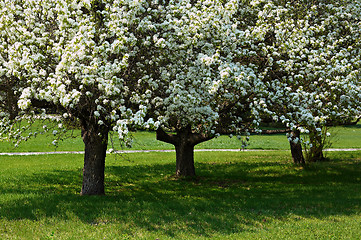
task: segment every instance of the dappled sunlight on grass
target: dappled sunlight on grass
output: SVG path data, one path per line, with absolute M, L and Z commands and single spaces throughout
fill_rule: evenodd
M 240 238 L 264 231 L 272 232 L 279 224 L 289 222 L 302 226 L 309 224 L 313 225 L 323 221 L 330 225 L 337 219 L 347 218 L 345 223 L 358 220 L 353 216 L 361 214 L 361 152 L 339 153 L 330 153 L 331 161 L 312 164 L 304 168 L 291 164 L 288 152 L 249 153 L 245 152 L 227 153 L 213 152 L 215 153 L 195 153 L 197 177 L 192 179 L 174 177 L 174 153 L 165 153 L 129 154 L 124 157 L 108 156 L 106 166 L 106 196 L 79 196 L 81 181 L 82 155 L 71 155 L 24 157 L 7 157 L 1 160 L 0 191 L 1 220 L 0 225 L 5 224 L 17 227 L 24 221 L 31 221 L 30 225 L 42 236 L 54 224 L 59 225 L 59 232 L 66 232 L 61 226 L 66 222 L 77 225 L 69 234 L 73 235 L 88 229 L 96 230 L 97 236 L 101 236 L 100 228 L 111 235 L 116 232 L 132 238 L 148 238 L 152 236 L 162 236 L 166 238 L 219 238 L 223 237 Z M 43 224 L 38 226 L 32 225 L 40 222 Z M 285 232 L 290 231 L 283 226 Z

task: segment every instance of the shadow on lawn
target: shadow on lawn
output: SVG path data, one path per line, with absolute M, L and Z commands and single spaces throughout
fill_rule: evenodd
M 349 128 L 357 129 L 361 128 L 361 124 L 352 124 L 350 125 L 342 125 L 342 127 Z
M 120 230 L 124 233 L 132 234 L 132 227 L 140 228 L 149 231 L 160 231 L 173 238 L 179 231 L 198 235 L 209 236 L 214 232 L 227 234 L 240 232 L 253 227 L 259 227 L 271 219 L 287 219 L 290 215 L 308 218 L 312 217 L 319 218 L 335 215 L 347 215 L 361 212 L 361 165 L 359 161 L 336 161 L 314 164 L 305 169 L 281 162 L 243 162 L 225 163 L 196 163 L 199 177 L 193 180 L 177 179 L 171 175 L 174 170 L 174 164 L 125 166 L 109 166 L 106 170 L 106 180 L 107 196 L 93 196 L 81 197 L 75 193 L 80 190 L 81 171 L 57 171 L 35 174 L 27 179 L 21 179 L 28 184 L 16 188 L 1 186 L 0 191 L 6 194 L 21 194 L 19 198 L 10 200 L 0 207 L 1 218 L 37 220 L 48 217 L 54 217 L 66 220 L 75 218 L 92 225 L 115 223 L 128 226 Z

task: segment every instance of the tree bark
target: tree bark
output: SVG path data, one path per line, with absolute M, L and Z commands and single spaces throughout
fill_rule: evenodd
M 325 158 L 323 154 L 324 143 L 322 133 L 319 133 L 315 130 L 311 131 L 310 132 L 310 141 L 312 145 L 312 146 L 309 151 L 310 151 L 309 155 L 307 160 L 311 162 L 321 161 L 325 160 Z
M 0 110 L 5 112 L 9 114 L 9 119 L 11 120 L 15 120 L 15 119 L 18 115 L 20 111 L 17 103 L 19 99 L 19 95 L 20 94 L 16 95 L 13 90 L 20 81 L 16 78 L 15 77 L 11 77 L 9 78 L 5 78 L 3 82 L 0 83 L 0 94 L 4 99 L 0 104 Z
M 305 164 L 305 161 L 302 150 L 302 146 L 300 140 L 300 131 L 298 130 L 293 130 L 295 131 L 291 131 L 291 135 L 292 135 L 290 143 L 290 147 L 292 156 L 292 158 L 295 164 Z M 296 140 L 297 139 L 299 140 Z
M 176 175 L 179 176 L 194 176 L 196 175 L 195 171 L 194 162 L 194 145 L 191 143 L 190 138 L 190 133 L 191 135 L 190 129 L 183 129 L 179 131 L 177 131 L 178 140 L 176 144 L 175 143 L 176 157 Z
M 108 141 L 108 137 L 109 129 L 105 127 L 102 127 L 96 124 L 91 124 L 91 123 L 82 121 L 82 135 L 83 141 L 85 145 L 84 166 L 83 171 L 83 183 L 81 193 L 81 195 L 105 195 L 104 184 L 104 180 L 105 160 Z
M 202 142 L 209 140 L 214 137 L 206 134 L 194 133 L 193 134 L 190 126 L 185 127 L 176 130 L 176 134 L 170 134 L 166 133 L 163 129 L 159 128 L 157 131 L 157 140 L 169 143 L 175 146 L 176 154 L 176 175 L 186 177 L 192 177 L 196 175 L 195 171 L 194 160 L 194 146 Z

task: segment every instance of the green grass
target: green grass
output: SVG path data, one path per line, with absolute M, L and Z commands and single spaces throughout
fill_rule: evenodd
M 108 156 L 106 160 L 106 196 L 79 196 L 81 181 L 83 159 L 82 155 L 24 156 L 0 156 L 0 239 L 248 239 L 361 239 L 361 152 L 337 152 L 327 153 L 331 161 L 311 164 L 304 168 L 292 165 L 288 151 L 270 151 L 268 152 L 197 152 L 195 156 L 197 176 L 196 180 L 176 179 L 173 175 L 175 168 L 175 153 L 140 153 Z
M 40 135 L 21 144 L 19 147 L 15 148 L 9 142 L 0 142 L 0 152 L 26 152 L 49 151 L 81 151 L 84 149 L 84 145 L 80 136 L 80 131 L 73 131 L 74 138 L 68 138 L 60 141 L 58 149 L 51 144 L 52 140 L 48 135 Z M 361 148 L 361 124 L 350 126 L 342 126 L 331 128 L 331 140 L 333 148 Z M 289 144 L 285 134 L 276 134 L 274 135 L 252 135 L 250 141 L 249 149 L 264 149 L 285 150 L 289 150 Z M 162 149 L 175 149 L 172 145 L 156 140 L 155 132 L 138 131 L 134 133 L 134 143 L 132 149 L 137 150 L 153 149 L 157 150 Z M 236 149 L 241 147 L 241 142 L 236 137 L 230 138 L 227 136 L 221 136 L 219 137 L 197 145 L 196 148 L 201 149 L 212 149 L 210 148 L 219 149 L 225 148 L 228 149 Z M 119 141 L 115 140 L 114 143 L 116 149 L 120 149 Z

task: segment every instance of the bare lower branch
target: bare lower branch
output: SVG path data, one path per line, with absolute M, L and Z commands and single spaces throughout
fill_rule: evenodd
M 214 135 L 207 134 L 203 133 L 192 133 L 190 136 L 189 142 L 194 146 L 200 143 L 210 140 L 214 138 Z
M 159 127 L 156 132 L 156 139 L 160 141 L 161 141 L 174 145 L 176 145 L 178 141 L 178 139 L 176 135 L 169 134 L 164 131 L 161 127 Z

